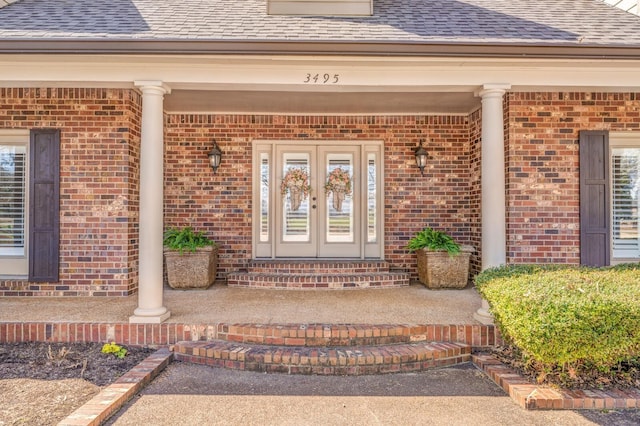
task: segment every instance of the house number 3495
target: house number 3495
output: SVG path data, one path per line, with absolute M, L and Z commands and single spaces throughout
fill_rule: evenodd
M 326 73 L 322 74 L 318 73 L 315 74 L 311 73 L 307 73 L 302 83 L 309 84 L 337 84 L 340 79 L 340 74 L 332 74 Z

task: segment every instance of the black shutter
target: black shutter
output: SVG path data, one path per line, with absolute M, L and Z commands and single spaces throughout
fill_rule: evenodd
M 29 281 L 36 282 L 59 282 L 59 215 L 60 147 L 60 131 L 53 129 L 38 129 L 31 131 L 30 141 L 29 170 Z
M 607 266 L 610 262 L 610 189 L 609 152 L 609 140 L 607 131 L 580 131 L 580 258 L 581 265 L 594 266 Z

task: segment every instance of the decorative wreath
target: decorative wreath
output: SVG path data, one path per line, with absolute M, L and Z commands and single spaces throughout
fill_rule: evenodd
M 281 194 L 285 195 L 289 192 L 291 188 L 298 188 L 302 195 L 303 199 L 306 199 L 311 191 L 311 185 L 310 187 L 309 177 L 306 169 L 300 168 L 290 168 L 285 175 L 281 183 Z
M 325 184 L 325 191 L 327 195 L 337 190 L 341 190 L 347 196 L 352 194 L 352 183 L 351 178 L 348 172 L 339 167 L 332 170 L 329 174 L 327 180 Z

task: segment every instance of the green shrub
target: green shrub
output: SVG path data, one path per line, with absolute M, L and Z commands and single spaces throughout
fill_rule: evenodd
M 607 268 L 595 268 L 552 266 L 547 267 L 527 265 L 503 267 L 486 270 L 476 277 L 475 282 L 480 292 L 488 302 L 505 341 L 518 347 L 526 357 L 550 366 L 566 367 L 578 364 L 592 364 L 605 371 L 619 363 L 640 356 L 640 264 L 628 264 Z
M 198 248 L 210 246 L 215 246 L 215 242 L 207 237 L 202 231 L 195 232 L 191 227 L 185 227 L 180 229 L 174 228 L 170 228 L 164 233 L 163 242 L 164 246 L 172 250 L 179 250 L 181 254 L 185 249 L 193 252 Z
M 448 254 L 453 255 L 460 253 L 460 246 L 450 236 L 443 232 L 435 230 L 431 228 L 424 228 L 424 229 L 416 233 L 414 237 L 410 239 L 406 247 L 410 253 L 424 248 L 435 251 L 446 251 Z

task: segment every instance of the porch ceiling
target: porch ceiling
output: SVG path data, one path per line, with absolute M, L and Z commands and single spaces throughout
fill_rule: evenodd
M 271 113 L 294 114 L 467 114 L 480 106 L 480 99 L 470 92 L 318 92 L 252 91 L 218 91 L 174 90 L 171 94 L 166 96 L 164 105 L 167 112 L 194 113 Z

